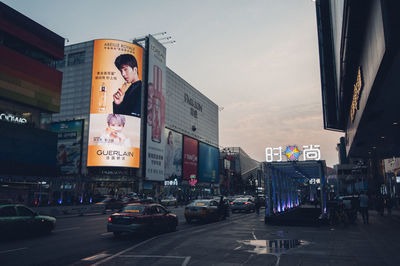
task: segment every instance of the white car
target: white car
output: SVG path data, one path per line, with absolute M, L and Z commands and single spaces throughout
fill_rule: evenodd
M 161 200 L 161 204 L 165 206 L 167 206 L 176 205 L 177 201 L 178 200 L 174 197 L 167 197 L 162 199 Z

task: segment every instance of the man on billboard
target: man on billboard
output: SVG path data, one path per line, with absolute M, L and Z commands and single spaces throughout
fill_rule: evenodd
M 141 91 L 142 83 L 140 79 L 139 80 L 138 65 L 136 59 L 133 55 L 129 54 L 120 54 L 115 60 L 114 64 L 119 70 L 122 76 L 126 81 L 117 91 L 113 96 L 113 112 L 116 114 L 130 115 L 140 117 L 141 111 Z

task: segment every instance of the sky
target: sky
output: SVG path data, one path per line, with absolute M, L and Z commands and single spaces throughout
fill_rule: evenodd
M 128 0 L 111 1 L 99 0 L 71 0 L 65 1 L 43 0 L 5 0 L 4 3 L 68 40 L 67 45 L 100 38 L 108 38 L 129 41 L 137 37 L 164 32 L 174 40 L 175 44 L 167 44 L 167 66 L 219 106 L 219 143 L 221 147 L 239 146 L 251 157 L 259 161 L 265 161 L 265 148 L 292 145 L 321 145 L 321 158 L 331 167 L 338 162 L 336 145 L 343 134 L 323 129 L 322 105 L 315 3 L 310 0 L 177 0 L 148 0 L 144 1 Z

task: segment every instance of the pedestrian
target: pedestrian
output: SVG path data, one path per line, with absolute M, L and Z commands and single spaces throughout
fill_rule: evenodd
M 363 223 L 365 224 L 369 224 L 368 204 L 368 197 L 364 191 L 363 191 L 361 195 L 360 196 L 360 211 L 363 219 Z
M 393 202 L 391 197 L 389 195 L 386 199 L 385 204 L 386 202 L 387 214 L 389 216 L 391 216 L 391 211 L 393 206 Z
M 256 196 L 255 201 L 255 210 L 257 215 L 259 215 L 260 211 L 261 203 L 259 196 Z

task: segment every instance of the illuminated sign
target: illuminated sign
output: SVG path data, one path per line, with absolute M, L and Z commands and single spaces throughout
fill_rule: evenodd
M 2 113 L 0 115 L 0 120 L 3 120 L 8 122 L 22 124 L 26 124 L 28 122 L 26 118 L 14 116 L 15 115 Z
M 359 67 L 358 70 L 357 75 L 356 82 L 353 86 L 353 97 L 351 106 L 350 111 L 351 121 L 354 122 L 355 115 L 357 110 L 359 110 L 359 103 L 362 87 L 362 82 L 361 67 Z
M 287 157 L 287 161 L 298 161 L 302 154 L 303 161 L 312 160 L 320 160 L 321 156 L 320 151 L 320 145 L 307 145 L 303 146 L 303 150 L 300 150 L 297 145 L 289 145 L 284 148 L 282 146 L 273 148 L 271 147 L 266 148 L 266 161 L 269 162 L 277 161 L 278 162 L 283 162 L 283 156 Z
M 131 167 L 138 168 L 140 152 L 141 108 L 142 82 L 143 48 L 134 44 L 122 41 L 105 39 L 94 41 L 90 114 L 89 135 L 87 166 L 100 166 Z
M 322 181 L 318 178 L 312 178 L 309 180 L 309 184 L 320 184 L 321 182 Z
M 190 178 L 189 183 L 191 186 L 195 186 L 197 183 L 196 175 L 190 175 Z
M 174 180 L 166 181 L 168 180 L 164 181 L 164 186 L 178 186 L 178 181 L 176 178 Z

